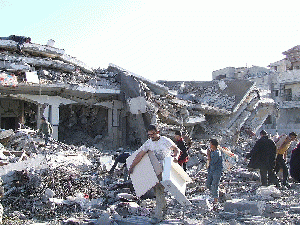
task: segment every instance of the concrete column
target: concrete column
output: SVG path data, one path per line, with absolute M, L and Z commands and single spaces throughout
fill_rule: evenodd
M 117 121 L 119 117 L 118 116 L 119 110 L 117 109 L 110 109 L 112 108 L 108 109 L 108 131 L 109 137 L 111 141 L 113 149 L 114 148 L 116 148 L 120 146 L 120 140 L 119 142 L 120 136 L 118 131 L 119 123 L 118 121 Z
M 53 133 L 52 137 L 57 140 L 58 140 L 58 134 L 59 118 L 59 105 L 55 104 L 56 105 L 52 105 L 50 112 L 51 112 L 50 119 L 51 117 L 51 123 L 53 127 Z
M 41 113 L 42 107 L 42 105 L 38 104 L 37 117 L 36 119 L 37 123 L 37 129 L 41 128 L 40 127 L 41 122 L 40 118 L 42 117 L 42 111 Z
M 49 120 L 49 105 L 44 105 L 44 107 L 45 107 L 43 112 L 41 116 L 42 118 L 42 116 L 46 118 L 46 120 L 50 122 L 51 124 L 51 120 Z

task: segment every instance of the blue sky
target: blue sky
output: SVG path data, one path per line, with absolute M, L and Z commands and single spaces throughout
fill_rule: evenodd
M 46 44 L 49 39 L 55 40 L 55 47 L 65 49 L 66 53 L 79 59 L 94 68 L 107 68 L 108 63 L 112 63 L 153 81 L 160 80 L 191 80 L 204 81 L 211 80 L 212 71 L 230 66 L 239 67 L 256 65 L 266 67 L 271 63 L 283 59 L 282 52 L 300 44 L 300 14 L 297 9 L 298 1 L 210 1 L 205 2 L 192 0 L 179 1 L 157 0 L 106 1 L 102 0 L 95 1 L 91 0 L 60 0 L 45 1 L 41 0 L 0 0 L 1 36 L 8 36 L 12 34 L 32 37 L 32 43 Z

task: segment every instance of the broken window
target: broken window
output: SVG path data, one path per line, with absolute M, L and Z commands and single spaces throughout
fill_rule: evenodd
M 60 113 L 59 118 L 60 118 L 59 125 L 59 140 L 69 144 L 80 145 L 86 144 L 84 145 L 90 146 L 97 143 L 101 140 L 107 136 L 108 130 L 108 120 L 107 122 L 108 114 L 108 109 L 98 106 L 89 106 L 77 104 L 75 105 L 61 105 L 59 109 Z
M 29 127 L 33 129 L 37 129 L 37 118 L 38 106 L 36 104 L 28 102 L 24 102 L 24 125 Z
M 285 100 L 288 101 L 292 101 L 292 89 L 285 89 Z

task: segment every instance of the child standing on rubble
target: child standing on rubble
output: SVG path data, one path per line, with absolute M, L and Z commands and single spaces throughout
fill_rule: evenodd
M 217 210 L 218 201 L 219 195 L 219 184 L 223 169 L 222 157 L 222 153 L 220 149 L 218 147 L 218 142 L 216 139 L 212 139 L 208 142 L 210 143 L 209 156 L 210 154 L 209 159 L 208 173 L 207 177 L 206 186 L 210 191 L 211 194 L 214 199 L 213 204 L 214 204 L 213 209 L 213 210 Z

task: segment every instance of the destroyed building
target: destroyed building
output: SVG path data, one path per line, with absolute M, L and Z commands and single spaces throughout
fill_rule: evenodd
M 1 53 L 0 57 L 1 75 L 1 129 L 15 129 L 21 124 L 37 129 L 40 123 L 38 118 L 45 116 L 54 127 L 53 137 L 68 144 L 100 146 L 104 143 L 111 147 L 139 146 L 147 139 L 145 127 L 152 123 L 160 123 L 163 132 L 170 135 L 169 131 L 181 129 L 191 134 L 193 138 L 206 138 L 212 135 L 232 137 L 230 141 L 235 142 L 240 132 L 244 129 L 256 132 L 268 116 L 275 113 L 276 107 L 270 99 L 261 98 L 259 91 L 252 81 L 241 80 L 202 82 L 167 82 L 161 81 L 156 83 L 117 66 L 112 64 L 106 69 L 92 69 L 74 57 L 67 55 L 63 49 L 59 49 L 49 45 L 42 45 L 31 43 L 23 43 L 22 54 L 17 52 L 17 43 L 10 40 L 0 40 Z M 252 70 L 257 74 L 258 68 Z M 242 69 L 237 73 L 242 75 Z
M 269 69 L 262 67 L 253 66 L 248 68 L 244 67 L 237 68 L 229 67 L 212 72 L 213 80 L 221 80 L 240 79 L 253 81 L 260 90 L 261 95 L 272 98 L 278 107 L 278 113 L 274 114 L 270 113 L 262 127 L 271 134 L 281 133 L 289 133 L 293 131 L 299 134 L 300 130 L 299 103 L 299 88 L 300 80 L 299 82 L 300 60 L 300 46 L 296 46 L 282 53 L 287 57 L 283 59 L 270 64 Z
M 212 73 L 212 78 L 213 80 L 232 79 L 239 79 L 250 80 L 255 82 L 257 88 L 261 90 L 269 90 L 270 88 L 271 80 L 271 76 L 272 72 L 268 68 L 256 66 L 253 66 L 249 67 L 237 67 L 239 68 L 232 67 L 228 67 L 214 71 Z
M 92 69 L 74 57 L 67 55 L 63 49 L 56 48 L 51 45 L 41 45 L 33 43 L 23 43 L 22 53 L 17 51 L 17 42 L 10 40 L 0 40 L 0 59 L 1 81 L 0 89 L 1 97 L 0 101 L 1 107 L 1 129 L 15 129 L 23 125 L 36 129 L 39 128 L 39 118 L 44 115 L 54 127 L 53 137 L 66 143 L 79 145 L 83 144 L 96 145 L 101 142 L 116 148 L 126 145 L 126 141 L 132 144 L 139 140 L 137 133 L 131 132 L 130 127 L 126 128 L 133 118 L 129 118 L 125 101 L 141 95 L 140 81 L 136 79 L 131 75 L 113 65 L 106 69 Z M 148 86 L 159 93 L 161 89 L 165 94 L 167 90 L 152 82 L 148 82 Z M 142 110 L 134 113 L 134 115 L 141 114 Z M 145 100 L 140 107 L 145 108 Z M 141 127 L 137 123 L 135 127 Z M 142 130 L 135 130 L 139 133 Z
M 182 121 L 186 127 L 192 126 L 191 130 L 192 137 L 199 140 L 208 138 L 215 136 L 224 138 L 223 142 L 229 145 L 236 142 L 241 132 L 247 133 L 256 132 L 261 126 L 269 115 L 277 113 L 277 108 L 272 99 L 261 97 L 259 91 L 256 87 L 254 82 L 245 80 L 232 79 L 234 80 L 209 81 L 205 82 L 189 81 L 191 82 L 160 81 L 158 82 L 170 88 L 179 99 L 185 100 L 190 103 L 186 107 L 190 113 L 188 118 Z M 193 122 L 193 118 L 198 118 L 198 123 Z M 201 116 L 203 120 L 199 120 Z

